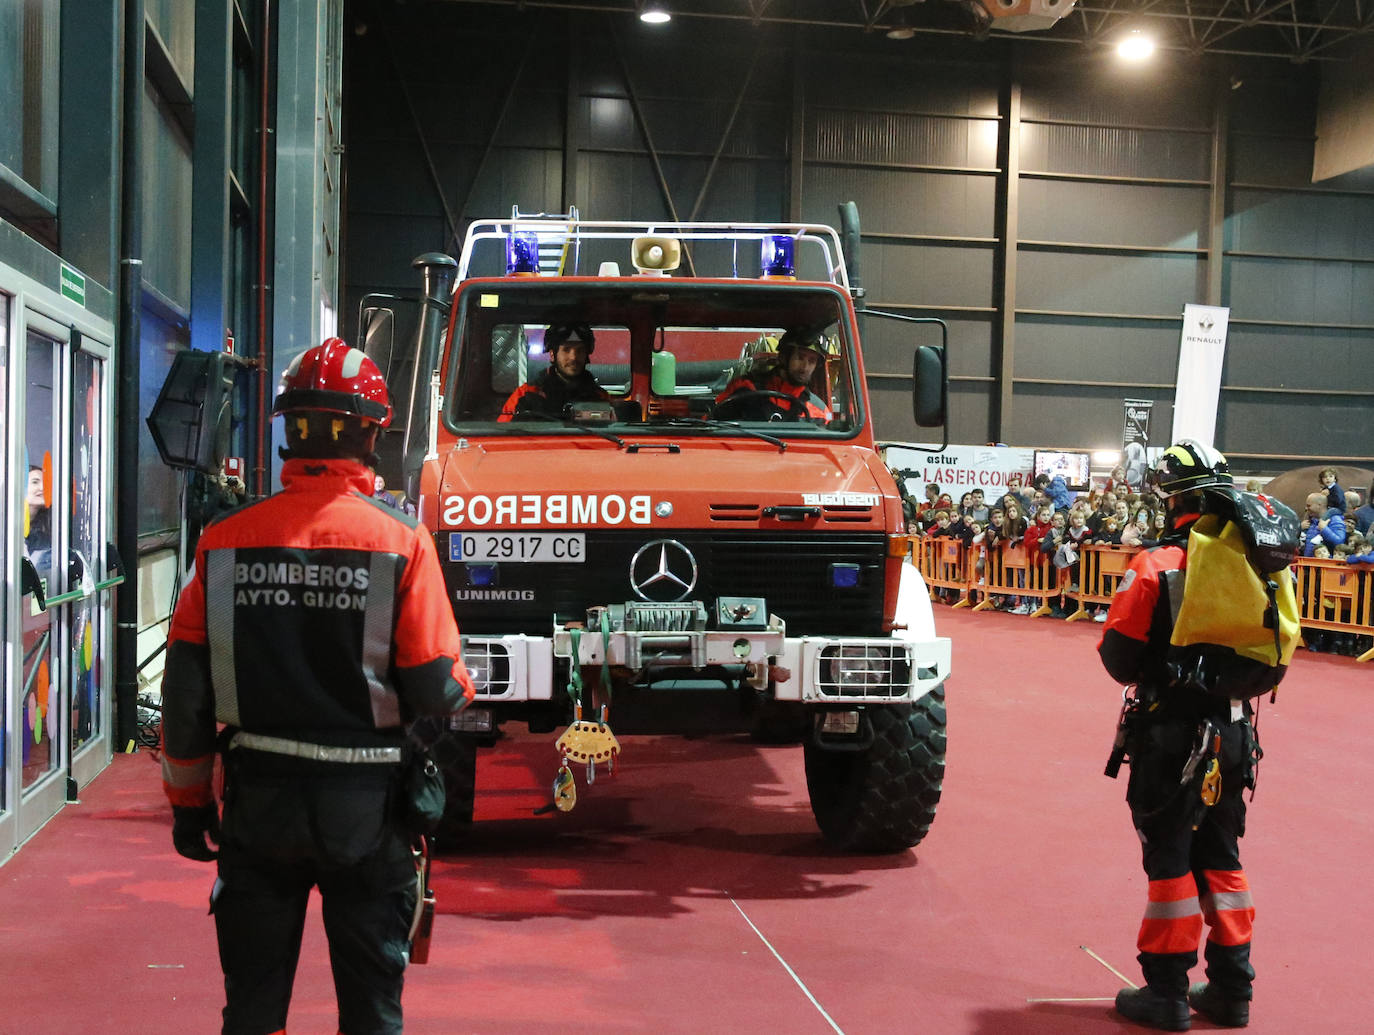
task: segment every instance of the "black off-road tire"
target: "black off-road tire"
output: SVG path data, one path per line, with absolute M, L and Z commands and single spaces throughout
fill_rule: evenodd
M 873 706 L 865 710 L 876 737 L 866 750 L 855 752 L 828 750 L 808 741 L 804 749 L 808 791 L 815 820 L 826 839 L 842 851 L 873 853 L 901 852 L 920 843 L 932 825 L 941 795 L 946 753 L 946 716 L 943 684 L 910 706 Z

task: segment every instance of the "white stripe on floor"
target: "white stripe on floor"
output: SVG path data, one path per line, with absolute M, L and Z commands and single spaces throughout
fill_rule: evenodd
M 842 1030 L 820 1004 L 815 997 L 796 973 L 777 951 L 739 905 L 732 897 L 727 896 L 745 921 L 783 967 L 833 1030 L 840 1035 L 844 1035 Z

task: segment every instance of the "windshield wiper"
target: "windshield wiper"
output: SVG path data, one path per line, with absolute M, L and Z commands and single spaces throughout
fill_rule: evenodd
M 513 427 L 524 423 L 528 420 L 558 423 L 562 427 L 593 434 L 613 442 L 620 448 L 625 448 L 625 442 L 623 438 L 609 431 L 585 424 L 576 423 L 567 419 L 534 411 L 528 411 L 519 415 L 517 419 L 505 423 Z M 538 433 L 536 429 L 530 428 L 529 432 Z
M 767 441 L 779 447 L 780 451 L 787 451 L 787 442 L 775 436 L 746 427 L 737 422 L 693 417 L 673 417 L 652 422 L 653 426 L 688 427 L 696 427 L 711 430 L 730 430 Z

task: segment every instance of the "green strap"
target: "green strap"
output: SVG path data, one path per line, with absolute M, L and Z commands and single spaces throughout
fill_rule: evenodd
M 582 702 L 582 681 L 580 671 L 580 646 L 581 628 L 574 627 L 569 630 L 570 634 L 572 655 L 570 662 L 568 692 L 574 703 L 580 706 Z
M 603 661 L 601 675 L 601 680 L 607 703 L 611 702 L 612 693 L 611 678 L 611 672 L 609 664 L 610 636 L 609 609 L 602 609 L 600 622 L 603 645 Z

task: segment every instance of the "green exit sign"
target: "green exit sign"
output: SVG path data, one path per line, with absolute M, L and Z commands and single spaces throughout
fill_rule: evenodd
M 60 267 L 60 294 L 76 303 L 84 308 L 86 296 L 86 280 L 85 275 L 63 262 Z

